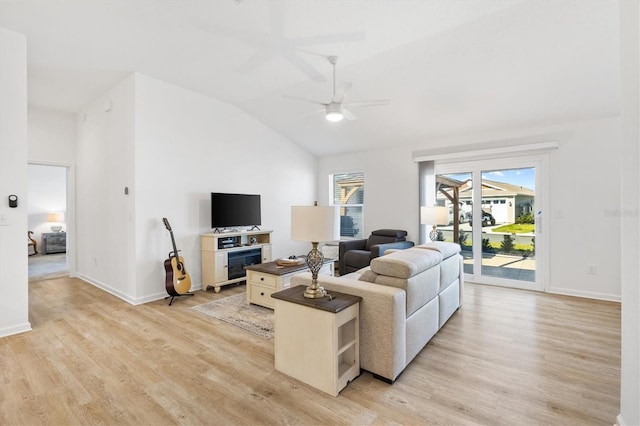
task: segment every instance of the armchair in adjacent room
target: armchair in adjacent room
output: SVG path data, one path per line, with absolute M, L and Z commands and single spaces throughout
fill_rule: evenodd
M 356 271 L 369 265 L 372 259 L 383 255 L 386 250 L 393 249 L 405 249 L 414 246 L 414 242 L 406 241 L 407 232 L 403 230 L 385 229 L 381 229 L 372 232 L 368 239 L 339 241 L 339 274 L 344 275 Z

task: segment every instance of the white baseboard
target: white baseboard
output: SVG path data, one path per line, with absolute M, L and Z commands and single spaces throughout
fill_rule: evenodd
M 619 426 L 627 426 L 627 424 L 622 417 L 622 416 L 621 412 L 616 418 L 616 425 Z
M 165 292 L 156 293 L 138 298 L 130 297 L 129 295 L 125 294 L 120 291 L 82 274 L 77 274 L 77 277 L 88 283 L 117 297 L 133 305 L 138 305 L 158 300 L 163 299 L 167 297 L 167 293 Z M 202 289 L 200 284 L 200 288 L 192 285 L 191 291 Z
M 25 323 L 0 329 L 0 338 L 31 331 L 32 329 L 30 322 Z
M 92 279 L 92 278 L 78 272 L 77 277 L 90 284 L 115 296 L 133 305 L 136 304 L 134 299 L 125 294 L 120 291 L 109 286 L 97 280 Z
M 548 293 L 558 294 L 579 297 L 593 299 L 617 302 L 621 302 L 621 296 L 612 294 L 592 292 L 575 290 L 576 289 L 569 289 L 554 287 L 550 287 Z

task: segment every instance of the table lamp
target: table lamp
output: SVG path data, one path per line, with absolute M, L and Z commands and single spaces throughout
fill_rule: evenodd
M 436 241 L 438 236 L 437 225 L 448 225 L 448 208 L 441 206 L 435 206 L 431 207 L 421 206 L 420 215 L 420 224 L 432 224 L 432 230 L 429 234 L 430 241 Z
M 338 209 L 332 206 L 317 206 L 317 202 L 312 206 L 292 206 L 291 211 L 291 239 L 298 241 L 306 241 L 312 243 L 312 249 L 307 255 L 306 262 L 312 274 L 312 284 L 304 291 L 304 297 L 311 298 L 320 298 L 326 296 L 326 292 L 323 287 L 318 286 L 318 272 L 322 267 L 324 260 L 322 253 L 318 249 L 318 243 L 322 241 L 332 241 L 340 238 L 340 225 Z
M 50 227 L 51 231 L 54 232 L 60 232 L 62 229 L 62 223 L 60 222 L 64 222 L 64 213 L 58 212 L 49 212 L 47 216 L 47 221 L 52 223 Z

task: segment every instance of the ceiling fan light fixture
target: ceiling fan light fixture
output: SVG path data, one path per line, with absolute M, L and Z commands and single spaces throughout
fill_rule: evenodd
M 329 121 L 336 122 L 341 121 L 344 117 L 341 106 L 340 104 L 333 102 L 326 106 L 326 119 Z

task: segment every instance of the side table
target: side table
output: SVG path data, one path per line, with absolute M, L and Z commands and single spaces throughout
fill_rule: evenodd
M 271 297 L 271 294 L 289 287 L 291 279 L 295 274 L 310 271 L 305 263 L 293 266 L 278 266 L 276 261 L 252 265 L 246 266 L 246 286 L 247 304 L 251 303 L 272 309 L 274 308 L 274 301 Z M 334 272 L 332 259 L 326 259 L 319 273 L 333 276 Z
M 336 397 L 342 389 L 360 374 L 359 351 L 359 303 L 363 298 L 337 292 L 329 292 L 332 298 L 309 299 L 304 297 L 305 286 L 297 286 L 270 295 L 274 299 L 275 335 L 275 368 L 279 371 Z

